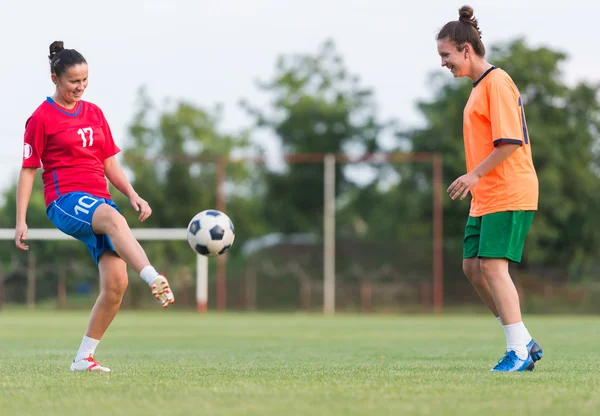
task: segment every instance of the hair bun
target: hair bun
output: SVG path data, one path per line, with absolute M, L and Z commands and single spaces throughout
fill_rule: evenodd
M 467 5 L 465 5 L 459 9 L 459 20 L 468 23 L 470 23 L 473 18 L 474 12 L 473 8 Z
M 480 28 L 479 28 L 477 19 L 474 16 L 474 11 L 472 7 L 465 5 L 459 9 L 459 21 L 463 23 L 469 24 L 475 28 L 479 34 L 480 40 L 482 36 Z
M 54 41 L 49 47 L 49 51 L 50 53 L 48 57 L 51 60 L 59 53 L 63 50 L 64 50 L 64 42 L 62 41 Z

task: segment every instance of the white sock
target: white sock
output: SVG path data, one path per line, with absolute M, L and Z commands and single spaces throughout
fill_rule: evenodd
M 496 318 L 502 325 L 502 320 L 501 320 L 500 316 L 496 317 Z
M 76 356 L 75 361 L 82 359 L 94 354 L 95 350 L 98 345 L 100 341 L 86 336 L 84 335 L 78 352 Z
M 532 338 L 522 321 L 517 323 L 503 326 L 505 333 L 507 345 L 507 351 L 515 351 L 516 355 L 521 359 L 526 359 L 528 355 L 527 345 L 531 340 Z
M 140 273 L 140 276 L 149 286 L 151 283 L 159 274 L 155 269 L 153 266 L 150 265 L 143 268 Z

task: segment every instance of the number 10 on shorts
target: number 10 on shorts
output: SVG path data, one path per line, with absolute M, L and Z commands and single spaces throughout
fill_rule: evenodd
M 89 214 L 89 209 L 90 209 L 99 201 L 95 199 L 88 196 L 82 196 L 78 201 L 77 205 L 75 205 L 74 210 L 75 214 L 78 215 L 80 214 L 78 213 Z

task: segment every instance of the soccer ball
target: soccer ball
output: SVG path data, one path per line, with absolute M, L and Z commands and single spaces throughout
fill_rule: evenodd
M 227 215 L 222 212 L 215 210 L 205 210 L 195 215 L 188 224 L 187 231 L 188 242 L 193 250 L 199 254 L 210 257 L 215 257 L 224 254 L 230 248 L 234 241 L 235 235 L 233 223 Z

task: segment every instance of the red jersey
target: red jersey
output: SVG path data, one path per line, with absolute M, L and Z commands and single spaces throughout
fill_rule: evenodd
M 48 97 L 35 111 L 26 122 L 22 168 L 43 168 L 44 195 L 46 207 L 60 196 L 70 192 L 86 192 L 101 198 L 110 198 L 104 170 L 104 160 L 120 152 L 114 141 L 108 123 L 99 107 L 89 102 L 79 101 L 72 110 L 60 106 Z

